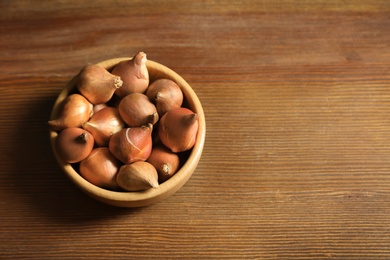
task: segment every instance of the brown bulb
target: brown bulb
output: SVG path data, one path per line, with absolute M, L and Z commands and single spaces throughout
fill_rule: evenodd
M 164 146 L 162 145 L 157 145 L 152 148 L 152 150 L 151 154 L 147 160 L 147 162 L 151 163 L 156 169 L 158 173 L 158 177 L 159 183 L 163 183 L 164 182 L 173 176 L 178 170 L 180 166 L 180 160 L 178 154 L 173 152 Z
M 145 161 L 149 156 L 151 152 L 152 148 L 152 135 L 151 137 L 153 127 L 150 123 L 148 125 L 140 127 L 125 128 L 111 136 L 109 143 L 109 147 L 110 151 L 114 156 L 125 164 L 129 164 L 138 161 Z
M 85 159 L 89 155 L 93 148 L 94 144 L 94 139 L 92 135 L 87 131 L 81 128 L 70 127 L 72 128 L 67 128 L 63 130 L 58 134 L 55 145 L 58 153 L 61 158 L 65 161 L 69 163 L 76 163 L 81 161 Z
M 120 187 L 127 191 L 141 191 L 146 190 L 152 188 L 156 188 L 159 186 L 158 179 L 158 175 L 156 169 L 150 163 L 146 162 L 135 162 L 128 165 L 124 165 L 121 167 L 117 176 L 117 182 Z
M 113 190 L 118 190 L 119 187 L 116 181 L 116 177 L 118 172 L 121 165 L 120 161 L 112 155 L 107 147 L 100 147 L 92 150 L 88 157 L 81 161 L 79 167 L 80 175 L 88 181 L 93 184 L 99 187 L 108 189 Z
M 53 130 L 62 130 L 66 128 L 73 127 L 81 127 L 83 123 L 89 120 L 93 113 L 93 105 L 83 96 L 79 94 L 72 94 L 65 98 L 62 102 L 58 116 L 54 119 L 49 121 L 48 123 Z
M 164 115 L 168 111 L 172 109 L 181 107 L 183 100 L 183 94 L 179 86 L 173 81 L 169 79 L 159 79 L 150 84 L 150 85 L 145 93 L 152 102 L 156 105 L 157 111 L 160 117 Z
M 98 111 L 104 108 L 108 107 L 109 106 L 105 103 L 100 103 L 102 104 L 97 104 L 93 106 L 93 114 L 97 113 Z
M 91 117 L 89 121 L 83 124 L 83 128 L 90 132 L 94 136 L 95 142 L 98 146 L 108 146 L 109 140 L 113 134 L 117 133 L 125 127 L 125 123 L 120 116 L 117 108 L 113 107 L 105 107 L 97 112 Z
M 174 152 L 182 152 L 190 149 L 194 146 L 198 129 L 198 115 L 187 108 L 182 107 L 180 108 L 173 109 L 167 112 L 161 117 L 158 128 L 158 132 L 160 140 L 163 144 Z
M 154 124 L 158 121 L 159 117 L 156 108 L 154 104 L 150 102 L 147 96 L 141 93 L 133 93 L 124 97 L 119 104 L 118 109 L 121 116 L 128 126 L 135 127 L 145 125 L 149 123 Z
M 123 83 L 120 77 L 112 74 L 104 68 L 94 64 L 90 64 L 85 66 L 80 72 L 78 76 L 77 84 L 77 88 L 83 96 L 84 96 L 93 104 L 100 104 L 105 103 L 109 101 L 113 95 L 115 91 L 121 87 Z
M 122 87 L 116 90 L 114 93 L 120 97 L 123 97 L 131 93 L 144 93 L 147 88 L 149 84 L 149 75 L 148 70 L 146 65 L 147 59 L 146 54 L 142 52 L 138 52 L 131 60 L 125 60 L 120 62 L 116 65 L 112 71 L 112 74 L 116 75 L 121 77 L 123 83 Z

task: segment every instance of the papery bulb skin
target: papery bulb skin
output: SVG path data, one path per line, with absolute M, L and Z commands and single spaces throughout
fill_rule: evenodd
M 83 123 L 89 120 L 93 113 L 93 105 L 83 96 L 79 94 L 71 94 L 63 100 L 62 104 L 61 104 L 58 116 L 55 119 L 48 121 L 49 126 L 54 130 L 59 131 L 71 127 L 81 127 Z
M 158 188 L 159 185 L 158 180 L 158 175 L 156 170 L 153 165 L 147 162 L 135 162 L 128 165 L 123 165 L 120 169 L 117 176 L 117 182 L 119 186 L 123 189 L 127 191 L 140 191 L 147 190 L 151 188 Z
M 79 73 L 77 82 L 76 86 L 80 93 L 90 101 L 93 105 L 105 103 L 109 101 L 113 95 L 115 91 L 121 87 L 123 83 L 120 76 L 114 75 L 101 66 L 94 64 L 89 64 L 84 67 Z
M 113 107 L 105 107 L 97 112 L 91 117 L 89 121 L 85 122 L 82 127 L 88 131 L 94 136 L 95 142 L 98 146 L 108 146 L 109 141 L 112 135 L 120 131 L 125 127 L 125 123 L 122 119 L 119 113 L 117 108 Z
M 121 161 L 126 164 L 130 164 L 137 161 L 145 161 L 150 155 L 152 148 L 152 135 L 153 125 L 149 124 L 144 126 L 139 127 L 135 127 L 125 128 L 110 137 L 109 146 L 110 151 L 115 157 Z
M 167 111 L 172 109 L 181 107 L 183 100 L 183 94 L 180 87 L 173 81 L 169 79 L 158 79 L 150 84 L 148 88 L 145 93 L 148 97 L 155 105 L 158 113 L 160 117 L 164 115 Z
M 169 149 L 162 145 L 157 145 L 152 148 L 152 152 L 147 161 L 155 167 L 158 173 L 158 179 L 160 184 L 164 182 L 170 178 L 179 170 L 180 166 L 180 159 L 178 154 L 173 152 Z
M 190 149 L 194 146 L 198 129 L 198 115 L 189 109 L 182 107 L 180 108 L 172 109 L 164 114 L 159 121 L 158 130 L 159 137 L 162 143 L 172 151 L 176 153 L 186 151 Z
M 122 118 L 128 126 L 133 127 L 138 127 L 149 123 L 154 124 L 158 121 L 159 117 L 155 105 L 151 103 L 147 96 L 141 93 L 131 93 L 123 98 L 120 102 L 118 108 L 120 114 Z
M 89 155 L 93 148 L 94 144 L 94 139 L 91 133 L 81 128 L 74 127 L 70 127 L 63 130 L 57 135 L 55 146 L 59 156 L 66 162 L 71 163 L 76 163 L 81 161 L 85 159 Z
M 122 165 L 120 161 L 113 156 L 107 147 L 100 147 L 92 150 L 90 154 L 85 159 L 80 162 L 79 170 L 81 176 L 91 183 L 99 187 L 111 190 L 118 190 L 119 188 L 116 179 L 117 174 L 121 165 Z
M 131 93 L 144 93 L 148 87 L 149 83 L 149 73 L 146 65 L 147 59 L 145 52 L 138 52 L 132 59 L 119 62 L 114 68 L 111 73 L 115 75 L 120 76 L 123 82 L 122 87 L 116 90 L 114 93 L 120 97 L 123 97 Z
M 109 106 L 105 103 L 100 103 L 102 104 L 97 104 L 93 106 L 93 114 L 97 113 L 98 111 L 104 108 L 108 107 Z

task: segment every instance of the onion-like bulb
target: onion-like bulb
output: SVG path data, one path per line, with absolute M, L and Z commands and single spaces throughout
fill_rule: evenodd
M 180 108 L 172 109 L 164 114 L 161 118 L 158 127 L 158 132 L 161 142 L 173 152 L 182 152 L 190 149 L 194 146 L 198 129 L 198 115 L 189 109 L 182 107 Z
M 92 135 L 87 131 L 81 128 L 71 127 L 72 128 L 67 128 L 61 131 L 58 135 L 55 144 L 56 150 L 61 158 L 65 161 L 69 163 L 76 163 L 81 161 L 85 159 L 89 155 L 93 148 L 94 144 L 94 139 Z
M 120 187 L 127 191 L 139 191 L 146 190 L 152 188 L 156 188 L 159 186 L 158 179 L 158 175 L 156 170 L 153 165 L 147 162 L 135 162 L 128 165 L 123 165 L 120 169 L 117 175 L 117 182 Z
M 80 72 L 78 76 L 77 84 L 77 88 L 83 96 L 84 96 L 93 104 L 98 104 L 105 103 L 109 101 L 113 95 L 115 91 L 121 87 L 123 83 L 120 76 L 117 76 L 112 74 L 104 68 L 98 65 L 94 64 L 89 64 L 84 67 Z
M 147 162 L 151 163 L 156 169 L 158 173 L 158 177 L 159 183 L 163 183 L 164 182 L 173 176 L 178 170 L 180 166 L 180 159 L 178 154 L 174 153 L 164 146 L 162 145 L 157 145 L 152 148 L 152 150 L 151 154 L 147 160 Z
M 100 103 L 102 104 L 97 104 L 93 106 L 93 114 L 97 113 L 98 111 L 104 108 L 108 107 L 109 106 L 105 103 Z
M 153 128 L 152 124 L 145 125 L 147 126 L 137 127 L 125 128 L 111 136 L 109 143 L 109 147 L 110 151 L 114 156 L 125 164 L 129 164 L 138 161 L 145 161 L 150 155 L 152 148 L 152 132 Z
M 168 111 L 172 109 L 181 107 L 183 100 L 183 94 L 179 86 L 173 81 L 169 79 L 159 79 L 150 84 L 150 85 L 145 93 L 152 102 L 156 105 L 157 111 L 160 117 L 164 115 Z
M 112 135 L 122 130 L 125 126 L 124 122 L 120 116 L 117 108 L 113 107 L 105 107 L 97 112 L 91 117 L 89 121 L 85 122 L 82 127 L 87 130 L 93 135 L 95 139 L 95 143 L 99 146 L 108 146 L 109 141 Z
M 125 60 L 118 63 L 114 68 L 111 73 L 115 75 L 120 76 L 123 82 L 122 87 L 117 89 L 114 93 L 120 97 L 123 97 L 131 93 L 144 93 L 147 88 L 149 84 L 149 75 L 148 70 L 146 66 L 147 58 L 145 53 L 139 52 L 130 60 Z
M 120 161 L 112 155 L 107 147 L 100 147 L 92 150 L 88 157 L 81 161 L 79 167 L 80 175 L 88 181 L 93 184 L 99 187 L 118 191 L 119 187 L 116 181 L 116 177 L 118 172 L 121 165 Z
M 54 119 L 47 122 L 53 130 L 62 130 L 66 128 L 73 127 L 81 127 L 83 123 L 89 120 L 93 113 L 93 105 L 83 96 L 79 94 L 72 94 L 65 98 L 62 102 L 58 116 Z
M 120 114 L 122 118 L 128 126 L 133 127 L 138 127 L 149 123 L 154 124 L 158 121 L 159 117 L 155 105 L 151 103 L 147 96 L 141 93 L 133 93 L 124 97 L 120 102 L 118 108 Z

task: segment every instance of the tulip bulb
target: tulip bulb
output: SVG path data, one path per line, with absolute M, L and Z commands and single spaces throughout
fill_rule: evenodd
M 121 77 L 123 83 L 122 87 L 116 90 L 114 93 L 120 97 L 123 97 L 131 93 L 144 93 L 148 87 L 149 83 L 149 75 L 148 70 L 146 66 L 147 58 L 145 53 L 140 52 L 134 56 L 131 60 L 122 61 L 117 64 L 112 71 L 112 74 L 116 75 Z
M 121 116 L 128 126 L 133 127 L 138 127 L 149 123 L 154 124 L 158 121 L 159 117 L 156 108 L 153 103 L 150 102 L 147 96 L 141 93 L 133 93 L 124 97 L 120 102 L 118 108 L 119 112 Z
M 181 107 L 183 100 L 183 94 L 179 86 L 173 81 L 169 79 L 159 79 L 150 84 L 150 85 L 145 93 L 152 102 L 156 105 L 157 111 L 160 117 L 164 115 L 168 111 L 172 109 Z
M 198 115 L 189 109 L 182 107 L 173 109 L 165 113 L 160 120 L 158 128 L 158 132 L 161 142 L 173 152 L 182 152 L 190 149 L 194 146 L 198 129 Z
M 100 147 L 92 150 L 88 157 L 81 161 L 79 167 L 80 175 L 88 181 L 93 184 L 99 187 L 114 190 L 118 190 L 119 188 L 116 179 L 117 174 L 121 165 L 120 161 L 113 156 L 107 147 Z
M 159 186 L 158 179 L 158 175 L 156 170 L 153 165 L 147 162 L 135 162 L 128 165 L 123 165 L 120 169 L 117 176 L 117 182 L 120 187 L 127 191 L 139 191 L 146 190 L 152 188 L 156 188 Z
M 173 176 L 178 170 L 180 166 L 180 161 L 178 153 L 174 153 L 164 146 L 162 145 L 158 145 L 153 147 L 151 154 L 147 160 L 147 161 L 155 167 L 158 173 L 158 177 L 159 183 L 163 183 L 164 182 Z
M 77 87 L 81 94 L 87 98 L 92 104 L 99 104 L 108 102 L 111 98 L 116 90 L 122 86 L 123 82 L 120 77 L 112 74 L 104 68 L 98 65 L 94 64 L 90 64 L 85 66 L 80 72 L 78 76 Z
M 65 161 L 69 163 L 76 163 L 81 161 L 85 159 L 89 155 L 93 148 L 94 144 L 94 139 L 92 135 L 87 131 L 81 128 L 71 127 L 72 128 L 67 128 L 63 130 L 58 134 L 55 145 L 58 153 L 61 158 Z
M 52 129 L 57 131 L 62 130 L 66 128 L 73 127 L 81 127 L 83 123 L 89 120 L 93 113 L 93 105 L 83 96 L 79 94 L 72 94 L 64 99 L 61 107 L 59 113 L 58 117 L 52 120 L 48 121 L 48 123 Z
M 105 103 L 100 103 L 102 104 L 97 104 L 93 106 L 93 114 L 97 113 L 98 111 L 104 108 L 108 107 L 109 106 Z
M 85 122 L 82 127 L 89 132 L 94 136 L 95 142 L 98 146 L 108 146 L 109 140 L 113 134 L 117 133 L 125 127 L 125 123 L 120 116 L 117 108 L 113 107 L 105 107 L 97 112 L 91 117 L 89 121 Z
M 114 156 L 125 164 L 129 164 L 138 161 L 145 161 L 149 156 L 151 152 L 152 148 L 152 132 L 153 128 L 152 123 L 141 127 L 137 127 L 125 128 L 111 136 L 109 143 L 109 148 L 111 152 Z

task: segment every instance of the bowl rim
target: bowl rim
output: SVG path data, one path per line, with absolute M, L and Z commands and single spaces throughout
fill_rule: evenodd
M 149 59 L 146 63 L 151 81 L 162 77 L 171 79 L 179 85 L 182 91 L 189 108 L 198 114 L 199 125 L 196 142 L 194 146 L 190 152 L 186 161 L 174 176 L 165 182 L 160 184 L 158 188 L 149 189 L 145 191 L 132 192 L 120 191 L 113 191 L 98 187 L 85 180 L 70 164 L 61 159 L 55 148 L 55 141 L 58 135 L 55 130 L 49 129 L 51 148 L 60 167 L 76 186 L 92 197 L 104 203 L 121 207 L 136 207 L 147 206 L 158 202 L 168 197 L 177 191 L 189 180 L 198 164 L 203 150 L 206 132 L 206 125 L 204 112 L 200 100 L 190 85 L 176 72 L 165 66 Z M 59 94 L 53 106 L 50 119 L 54 119 L 59 111 L 59 104 L 74 90 L 78 75 L 75 75 L 64 87 Z M 102 61 L 96 64 L 105 68 L 109 71 L 119 62 L 133 59 L 129 57 L 121 57 Z

